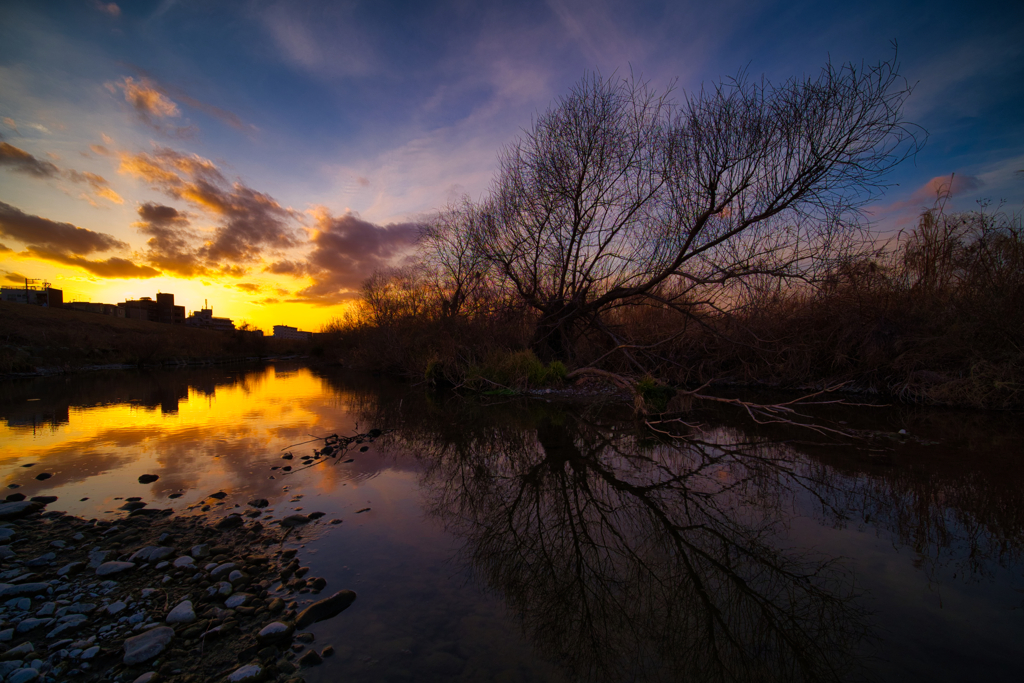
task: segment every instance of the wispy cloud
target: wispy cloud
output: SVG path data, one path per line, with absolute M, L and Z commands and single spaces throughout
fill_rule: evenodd
M 181 118 L 181 111 L 176 103 L 168 97 L 148 79 L 144 78 L 137 80 L 131 77 L 124 77 L 120 82 L 106 84 L 107 89 L 112 93 L 122 91 L 126 102 L 131 106 L 139 120 L 156 131 L 178 138 L 194 138 L 199 129 L 194 125 L 178 126 L 164 122 L 165 118 Z
M 98 0 L 94 0 L 93 5 L 97 10 L 115 18 L 120 17 L 121 13 L 121 9 L 117 4 L 112 2 L 108 3 L 105 3 Z
M 59 168 L 53 163 L 39 159 L 27 152 L 4 142 L 0 142 L 0 166 L 5 166 L 17 172 L 39 178 L 56 177 L 59 173 Z

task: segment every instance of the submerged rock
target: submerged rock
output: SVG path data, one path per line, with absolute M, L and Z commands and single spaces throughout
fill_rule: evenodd
M 298 628 L 303 628 L 317 622 L 332 618 L 346 609 L 354 602 L 357 596 L 355 592 L 348 590 L 342 590 L 329 597 L 314 603 L 302 611 L 296 619 L 295 623 Z
M 154 482 L 159 479 L 159 475 L 151 474 L 143 474 L 138 478 L 139 484 L 146 484 Z
M 43 509 L 44 505 L 40 503 L 32 501 L 17 501 L 13 502 L 8 502 L 0 504 L 0 520 L 5 520 L 16 519 Z

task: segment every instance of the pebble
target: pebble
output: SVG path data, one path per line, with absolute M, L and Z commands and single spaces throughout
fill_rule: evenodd
M 300 613 L 295 621 L 297 628 L 303 628 L 317 622 L 332 618 L 346 609 L 354 602 L 357 596 L 352 590 L 342 590 L 328 598 L 315 602 Z
M 7 678 L 8 683 L 26 683 L 39 679 L 39 673 L 36 668 L 24 668 L 13 671 Z
M 147 546 L 137 551 L 129 558 L 129 562 L 152 562 L 160 560 L 174 553 L 174 549 L 170 547 L 158 546 Z
M 176 568 L 190 567 L 194 565 L 194 559 L 189 556 L 182 556 L 174 559 L 173 566 Z
M 276 621 L 267 625 L 259 631 L 257 638 L 258 642 L 262 645 L 271 645 L 287 641 L 291 636 L 295 628 L 293 624 Z
M 307 667 L 320 665 L 323 661 L 322 657 L 314 650 L 309 650 L 298 659 L 300 666 L 305 666 Z
M 56 604 L 53 602 L 46 602 L 36 613 L 36 617 L 47 617 L 53 615 L 56 610 Z
M 249 664 L 236 670 L 229 675 L 227 680 L 233 683 L 246 683 L 258 681 L 263 678 L 263 668 L 256 664 Z
M 156 671 L 151 671 L 143 674 L 136 678 L 132 683 L 152 683 L 156 680 L 158 675 Z
M 170 624 L 181 623 L 190 623 L 196 620 L 196 616 L 191 600 L 185 600 L 172 609 L 168 614 L 165 621 Z
M 244 593 L 236 593 L 227 598 L 225 602 L 225 607 L 229 609 L 233 609 L 236 607 L 246 604 L 252 597 L 252 595 Z
M 100 650 L 100 646 L 95 646 L 95 645 L 83 651 L 80 656 L 81 660 L 86 660 L 91 659 L 97 655 Z
M 169 627 L 157 627 L 136 636 L 124 640 L 124 654 L 123 663 L 129 666 L 145 662 L 156 657 L 161 654 L 174 637 L 174 630 Z
M 106 611 L 111 616 L 115 615 L 121 611 L 126 607 L 126 603 L 122 601 L 117 601 L 107 606 Z
M 96 576 L 107 576 L 123 572 L 134 568 L 135 564 L 131 562 L 110 561 L 112 562 L 105 562 L 96 568 Z

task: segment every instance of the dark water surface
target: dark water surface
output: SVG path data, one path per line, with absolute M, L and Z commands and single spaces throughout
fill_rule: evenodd
M 542 400 L 476 399 L 437 395 L 382 379 L 280 365 L 260 368 L 114 373 L 0 382 L 0 479 L 28 495 L 58 495 L 52 508 L 89 518 L 111 516 L 129 495 L 190 515 L 218 489 L 230 495 L 209 514 L 224 514 L 254 497 L 267 497 L 274 517 L 319 511 L 327 515 L 295 542 L 312 574 L 328 579 L 328 592 L 349 587 L 360 597 L 342 616 L 312 626 L 319 647 L 334 645 L 337 657 L 303 673 L 307 681 L 737 681 L 842 680 L 1015 681 L 1024 679 L 1024 433 L 1019 416 L 902 408 L 832 409 L 820 417 L 862 438 L 766 429 L 730 412 L 696 412 L 681 422 L 644 427 L 624 408 Z M 295 460 L 281 460 L 282 451 L 313 436 L 357 434 L 375 427 L 389 431 L 366 450 L 301 470 L 299 456 L 312 453 L 315 443 L 291 447 Z M 154 484 L 137 483 L 146 472 L 161 476 Z

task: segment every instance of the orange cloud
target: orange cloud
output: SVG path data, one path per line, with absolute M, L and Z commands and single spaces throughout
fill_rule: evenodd
M 159 276 L 161 272 L 148 266 L 139 265 L 127 259 L 117 257 L 113 257 L 103 260 L 92 260 L 81 257 L 43 248 L 29 247 L 25 253 L 29 256 L 80 268 L 103 278 L 146 279 Z
M 298 213 L 282 206 L 270 196 L 255 190 L 240 182 L 230 184 L 213 162 L 196 155 L 186 155 L 168 148 L 158 147 L 153 154 L 122 154 L 120 172 L 140 178 L 169 196 L 189 203 L 196 208 L 219 219 L 221 223 L 202 249 L 202 254 L 208 261 L 218 263 L 222 261 L 245 263 L 260 261 L 264 251 L 285 249 L 299 245 L 299 240 L 293 224 L 301 218 Z
M 94 0 L 94 7 L 98 10 L 109 15 L 110 16 L 116 18 L 120 16 L 121 10 L 117 4 L 112 2 L 108 3 L 103 3 L 98 0 Z
M 90 185 L 96 195 L 117 204 L 123 204 L 124 201 L 117 192 L 110 188 L 107 180 L 101 176 L 90 172 L 80 172 L 73 170 L 68 170 L 64 175 L 73 181 Z
M 27 214 L 16 208 L 0 201 L 0 234 L 16 240 L 32 247 L 44 247 L 76 254 L 88 254 L 93 252 L 127 248 L 127 244 L 107 234 L 95 232 L 66 223 L 52 221 L 42 217 Z

